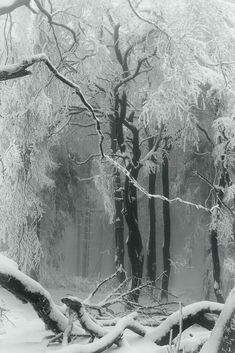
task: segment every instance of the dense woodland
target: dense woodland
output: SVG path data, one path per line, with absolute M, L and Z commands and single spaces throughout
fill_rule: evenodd
M 101 352 L 113 346 L 124 352 L 131 348 L 122 333 L 128 329 L 154 345 L 145 352 L 181 352 L 222 353 L 235 351 L 234 317 L 235 313 L 235 239 L 234 226 L 235 204 L 235 6 L 234 0 L 98 0 L 1 0 L 0 5 L 0 280 L 0 286 L 25 303 L 29 303 L 51 332 L 44 352 L 55 344 L 59 352 Z M 67 292 L 76 287 L 75 295 L 62 297 L 62 306 L 56 305 L 46 289 L 66 288 Z M 185 338 L 184 331 L 196 323 L 204 330 Z M 84 287 L 89 287 L 86 300 L 77 297 Z M 86 344 L 80 345 L 81 336 L 88 337 Z M 3 321 L 5 309 L 0 307 L 0 317 Z

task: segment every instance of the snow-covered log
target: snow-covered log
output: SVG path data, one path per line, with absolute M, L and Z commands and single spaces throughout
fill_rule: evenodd
M 99 338 L 103 337 L 108 332 L 103 327 L 94 321 L 86 310 L 81 302 L 77 297 L 69 296 L 61 299 L 61 301 L 77 314 L 77 317 L 80 323 L 84 330 L 88 332 L 91 336 L 95 336 Z
M 224 307 L 217 321 L 208 341 L 205 344 L 199 353 L 227 353 L 231 352 L 231 353 L 235 352 L 235 286 L 230 293 L 224 305 Z
M 87 312 L 83 305 L 79 299 L 79 298 L 73 296 L 69 296 L 61 299 L 61 301 L 67 305 L 71 310 L 75 311 L 77 315 L 81 325 L 84 329 L 84 330 L 88 332 L 93 336 L 99 337 L 103 337 L 106 333 L 107 335 L 107 330 L 105 329 L 94 320 Z M 127 327 L 125 327 L 141 336 L 145 336 L 146 332 L 146 328 L 139 323 L 135 320 L 133 319 L 129 319 L 129 323 Z
M 73 344 L 58 350 L 57 352 L 60 353 L 95 353 L 102 352 L 108 349 L 109 348 L 119 340 L 120 340 L 122 336 L 125 329 L 130 328 L 135 320 L 134 320 L 138 314 L 136 313 L 132 313 L 120 319 L 114 328 L 107 334 L 105 336 L 94 342 L 89 344 Z
M 0 254 L 0 286 L 1 286 L 10 292 L 24 303 L 30 303 L 41 319 L 43 320 L 47 327 L 49 329 L 56 333 L 64 332 L 68 325 L 68 320 L 59 309 L 52 299 L 48 291 L 47 291 L 37 282 L 25 274 L 18 270 L 14 263 L 6 257 Z M 73 333 L 78 335 L 83 333 L 83 331 L 79 326 L 74 326 Z
M 219 315 L 223 308 L 223 304 L 207 301 L 201 301 L 187 306 L 182 309 L 182 329 L 183 331 L 194 324 L 198 324 L 201 326 L 211 330 L 215 326 L 215 322 L 212 318 L 208 318 L 204 315 L 210 313 Z M 172 314 L 161 324 L 146 335 L 157 344 L 160 345 L 164 345 L 168 344 L 170 336 L 170 332 L 172 329 L 173 336 L 171 337 L 175 338 L 179 333 L 179 329 L 180 313 L 181 312 L 177 311 Z

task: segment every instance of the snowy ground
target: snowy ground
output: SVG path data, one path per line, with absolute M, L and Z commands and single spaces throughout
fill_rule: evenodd
M 0 323 L 0 353 L 43 353 L 49 351 L 56 351 L 60 348 L 59 344 L 53 347 L 47 348 L 47 343 L 48 341 L 46 337 L 52 333 L 45 330 L 44 324 L 37 316 L 32 308 L 30 304 L 23 304 L 12 295 L 0 287 L 0 306 L 8 309 L 7 316 L 10 321 L 3 319 L 3 323 Z M 149 346 L 148 352 L 150 353 L 156 351 L 156 345 L 151 342 L 147 342 L 134 334 L 129 332 L 130 333 L 126 333 L 127 341 L 131 344 L 131 348 L 128 347 L 129 352 L 133 351 L 134 352 L 142 352 Z M 58 290 L 54 290 L 55 296 L 58 298 L 66 294 L 65 290 L 62 289 Z M 127 347 L 124 345 L 119 351 L 121 353 L 125 351 Z M 108 350 L 112 351 L 113 349 Z
M 0 289 L 0 306 L 9 310 L 6 314 L 10 322 L 5 318 L 2 323 L 0 321 L 0 353 L 35 353 L 54 352 L 58 351 L 61 347 L 60 345 L 50 346 L 48 349 L 47 345 L 48 341 L 47 336 L 51 334 L 51 331 L 46 331 L 43 323 L 37 316 L 32 308 L 30 304 L 23 304 L 8 292 L 1 288 Z M 124 336 L 124 345 L 118 349 L 118 353 L 141 353 L 145 352 L 150 353 L 156 353 L 165 352 L 165 350 L 157 350 L 157 346 L 146 338 L 141 338 L 126 329 Z M 59 299 L 66 294 L 75 294 L 70 291 L 69 292 L 64 289 L 60 289 L 56 290 L 50 290 L 53 297 L 59 304 Z M 117 349 L 114 347 L 109 349 L 109 352 L 117 352 Z M 194 328 L 193 330 L 195 334 L 196 328 Z

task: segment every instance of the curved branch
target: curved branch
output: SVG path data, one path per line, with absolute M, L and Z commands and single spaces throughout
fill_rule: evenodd
M 216 303 L 208 301 L 203 301 L 197 303 L 191 304 L 187 306 L 182 309 L 182 329 L 183 331 L 194 324 L 199 324 L 199 325 L 208 329 L 212 329 L 215 324 L 215 320 L 208 318 L 204 315 L 210 313 L 219 315 L 224 307 L 223 304 Z M 171 329 L 173 333 L 172 339 L 178 335 L 179 331 L 180 311 L 178 311 L 169 316 L 164 322 L 150 332 L 146 336 L 157 344 L 160 345 L 165 345 L 169 342 L 170 334 Z
M 87 159 L 81 162 L 79 162 L 74 159 L 70 156 L 70 160 L 74 163 L 79 166 L 83 165 L 87 163 L 92 159 L 98 157 L 100 157 L 100 154 L 91 154 Z
M 1 5 L 0 6 L 0 16 L 6 14 L 7 14 L 13 11 L 17 8 L 23 6 L 29 7 L 30 3 L 30 0 L 15 0 L 11 1 L 5 1 L 5 4 Z
M 137 313 L 132 313 L 120 319 L 112 331 L 111 331 L 103 337 L 98 340 L 95 342 L 89 344 L 83 345 L 85 344 L 74 344 L 58 350 L 58 353 L 99 353 L 105 351 L 122 338 L 122 337 L 124 330 L 128 328 L 131 329 L 132 325 L 135 325 L 135 320 L 133 320 L 137 317 Z
M 131 9 L 136 16 L 136 17 L 145 22 L 153 26 L 157 29 L 162 33 L 165 34 L 168 39 L 169 39 L 169 35 L 156 24 L 156 23 L 145 18 L 137 12 L 133 5 L 132 4 L 131 0 L 127 0 Z
M 78 42 L 77 41 L 77 37 L 76 34 L 73 29 L 72 29 L 68 26 L 64 24 L 53 20 L 53 15 L 48 12 L 41 4 L 40 1 L 36 0 L 34 0 L 39 10 L 47 17 L 48 21 L 51 26 L 54 25 L 65 29 L 71 33 L 73 37 L 74 43 Z

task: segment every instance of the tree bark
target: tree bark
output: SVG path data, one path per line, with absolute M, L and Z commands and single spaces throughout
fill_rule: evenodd
M 114 223 L 115 233 L 115 266 L 117 271 L 120 267 L 124 269 L 124 219 L 122 211 L 123 209 L 123 193 L 121 184 L 120 173 L 117 169 L 114 175 L 114 186 L 115 208 L 115 219 Z M 119 271 L 117 276 L 120 283 L 124 281 L 125 279 L 125 272 L 123 271 Z
M 168 290 L 170 271 L 171 266 L 170 259 L 170 252 L 171 230 L 170 206 L 168 201 L 163 201 L 163 215 L 164 231 L 163 254 L 163 268 L 164 274 L 162 278 L 162 286 L 161 299 L 168 301 Z M 168 158 L 165 152 L 163 155 L 162 171 L 162 175 L 163 195 L 167 198 L 169 198 L 169 169 Z
M 86 203 L 85 222 L 84 229 L 83 248 L 82 267 L 82 275 L 83 277 L 87 277 L 88 275 L 89 261 L 89 257 L 90 237 L 90 224 L 91 220 L 90 213 L 91 213 L 90 208 L 90 201 L 88 193 L 88 190 L 87 192 Z
M 221 272 L 220 268 L 220 264 L 218 246 L 217 231 L 213 229 L 210 234 L 210 239 L 212 256 L 213 270 L 214 287 L 214 291 L 216 298 L 219 303 L 224 303 L 224 299 L 221 290 L 221 283 L 220 272 Z
M 131 264 L 132 276 L 132 280 L 131 289 L 138 287 L 141 283 L 142 276 L 143 272 L 143 261 L 144 263 L 143 246 L 141 236 L 138 224 L 137 194 L 136 188 L 130 181 L 129 177 L 126 177 L 125 184 L 124 198 L 125 206 L 125 217 L 128 227 L 128 232 L 127 245 L 128 253 Z M 134 167 L 135 166 L 130 166 L 130 175 L 136 180 L 137 180 L 139 169 Z M 138 303 L 140 292 L 141 291 L 137 290 L 133 292 L 130 299 Z
M 212 229 L 210 233 L 210 239 L 212 256 L 213 270 L 214 287 L 214 291 L 216 298 L 219 303 L 224 303 L 224 300 L 223 295 L 221 289 L 221 278 L 220 273 L 221 275 L 220 263 L 218 245 L 218 236 L 217 231 L 216 229 Z M 218 192 L 218 203 L 220 209 L 222 206 L 222 202 L 224 195 L 224 188 L 228 185 L 230 184 L 230 180 L 229 175 L 227 170 L 224 166 L 222 169 L 222 173 L 219 182 L 219 186 L 220 188 Z
M 149 236 L 147 246 L 147 276 L 151 281 L 155 281 L 156 277 L 157 266 L 156 265 L 156 224 L 155 203 L 155 199 L 153 198 L 149 198 L 148 207 L 149 205 Z M 149 178 L 149 193 L 151 194 L 155 194 L 156 175 L 156 171 L 150 171 Z M 153 139 L 149 139 L 149 149 L 150 151 L 153 147 Z

